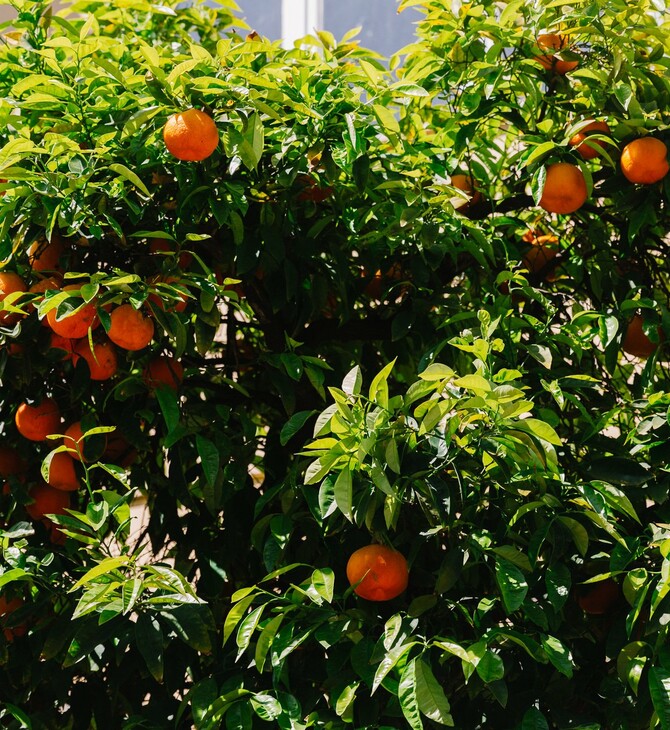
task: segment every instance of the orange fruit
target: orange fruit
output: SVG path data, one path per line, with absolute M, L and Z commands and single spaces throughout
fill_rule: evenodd
M 183 380 L 184 369 L 180 362 L 169 356 L 161 355 L 150 360 L 143 372 L 143 378 L 149 389 L 154 392 L 158 387 L 164 386 L 174 390 L 178 389 Z
M 388 282 L 399 281 L 408 276 L 399 262 L 394 262 L 384 274 L 380 269 L 376 271 L 374 277 L 368 282 L 363 291 L 366 296 L 376 300 L 381 300 L 383 294 L 388 286 Z M 364 267 L 361 272 L 361 276 L 365 277 L 368 275 L 367 271 Z
M 548 212 L 563 214 L 569 214 L 579 209 L 587 199 L 588 193 L 585 179 L 579 167 L 573 164 L 565 162 L 553 163 L 547 167 L 545 183 L 539 205 Z
M 470 176 L 458 173 L 451 176 L 451 185 L 456 188 L 464 192 L 470 197 L 470 201 L 465 201 L 457 202 L 455 207 L 465 209 L 477 204 L 482 200 L 482 195 L 476 188 L 476 183 Z
M 38 405 L 31 406 L 24 402 L 18 408 L 15 415 L 15 421 L 17 429 L 22 436 L 33 441 L 45 441 L 48 435 L 58 433 L 61 420 L 60 410 L 56 401 L 51 398 L 44 398 Z
M 0 477 L 5 478 L 14 475 L 18 475 L 25 471 L 26 467 L 25 462 L 14 448 L 8 446 L 0 445 Z
M 80 420 L 71 424 L 64 432 L 63 445 L 73 450 L 66 452 L 75 460 L 87 463 L 95 459 L 91 458 L 100 454 L 106 449 L 106 434 L 93 434 L 85 438 Z
M 581 609 L 586 613 L 592 615 L 602 615 L 610 612 L 616 605 L 620 598 L 621 592 L 618 584 L 612 578 L 608 578 L 596 583 L 583 586 L 584 590 L 578 594 L 577 601 Z
M 179 160 L 188 161 L 201 161 L 212 155 L 218 145 L 219 139 L 218 129 L 213 119 L 207 114 L 197 109 L 190 109 L 184 112 L 177 113 L 169 117 L 163 129 L 163 138 L 168 151 Z
M 154 324 L 152 319 L 146 316 L 140 311 L 135 309 L 129 304 L 124 304 L 115 308 L 110 314 L 111 324 L 108 334 L 109 339 L 118 346 L 126 350 L 134 351 L 142 349 L 150 343 L 154 334 Z
M 6 627 L 7 617 L 24 605 L 24 601 L 17 597 L 9 600 L 3 596 L 0 596 L 0 624 L 7 642 L 13 641 L 14 637 L 24 635 L 27 629 L 25 625 Z
M 181 252 L 175 241 L 158 238 L 152 238 L 149 242 L 149 250 L 151 254 L 157 254 L 161 253 L 174 254 L 179 253 L 178 262 L 180 269 L 187 269 L 193 260 L 192 254 L 187 251 Z
M 88 303 L 84 303 L 74 311 L 57 320 L 57 308 L 49 310 L 46 315 L 47 322 L 53 331 L 65 338 L 74 339 L 79 339 L 86 336 L 90 328 L 95 328 L 99 322 L 95 305 L 92 301 Z M 80 285 L 75 284 L 63 287 L 62 291 L 80 291 Z
M 9 295 L 18 292 L 27 292 L 27 287 L 23 279 L 15 273 L 2 271 L 0 274 L 0 302 L 4 301 Z M 16 323 L 20 317 L 19 314 L 2 311 L 0 314 L 0 325 L 4 324 L 9 325 Z
M 667 147 L 662 141 L 652 137 L 643 137 L 634 140 L 624 147 L 620 159 L 621 169 L 624 175 L 630 182 L 642 184 L 650 184 L 660 181 L 668 172 L 670 168 L 667 158 Z
M 334 190 L 333 186 L 320 186 L 317 180 L 311 175 L 303 173 L 297 176 L 296 181 L 302 186 L 302 190 L 298 195 L 298 201 L 308 201 L 320 203 L 333 196 Z
M 106 447 L 101 459 L 102 462 L 115 464 L 128 469 L 136 459 L 138 455 L 137 451 L 128 441 L 123 434 L 117 430 L 108 434 Z
M 372 544 L 359 549 L 352 554 L 347 563 L 346 572 L 350 585 L 355 585 L 354 592 L 363 598 L 374 601 L 385 601 L 396 597 L 406 589 L 408 582 L 408 566 L 405 558 L 400 552 L 383 545 Z
M 167 305 L 168 308 L 178 312 L 182 312 L 186 309 L 187 303 L 187 298 L 182 292 L 173 292 L 180 299 L 169 299 Z M 153 278 L 150 282 L 153 286 L 160 284 L 180 284 L 179 278 L 171 276 L 163 277 L 158 276 Z M 148 295 L 148 301 L 152 302 L 156 306 L 164 312 L 166 309 L 166 303 L 163 299 L 160 292 L 156 292 Z
M 108 380 L 115 375 L 118 369 L 118 362 L 115 348 L 112 343 L 107 340 L 98 342 L 94 342 L 92 349 L 87 337 L 77 343 L 74 348 L 72 354 L 72 360 L 75 367 L 80 356 L 87 362 L 89 368 L 91 380 L 98 381 Z
M 558 278 L 554 269 L 548 269 L 548 264 L 555 258 L 559 251 L 558 238 L 552 235 L 542 235 L 538 236 L 532 236 L 529 241 L 533 246 L 527 251 L 522 260 L 524 266 L 530 273 L 537 274 L 542 271 L 547 267 L 544 278 L 550 282 L 554 281 Z M 523 240 L 527 240 L 525 236 Z
M 63 491 L 76 491 L 81 486 L 75 470 L 74 460 L 70 454 L 66 452 L 56 452 L 52 457 L 49 466 L 49 472 L 47 482 L 53 488 Z
M 52 331 L 50 334 L 49 349 L 52 350 L 61 351 L 60 360 L 65 361 L 72 360 L 74 347 L 76 341 L 61 336 Z
M 607 123 L 603 121 L 592 121 L 569 139 L 569 146 L 574 147 L 583 159 L 587 160 L 591 160 L 602 155 L 603 147 L 603 142 L 594 140 L 590 143 L 586 143 L 585 141 L 591 133 L 598 133 L 609 136 L 611 135 L 611 131 Z
M 643 327 L 644 319 L 640 314 L 636 314 L 628 324 L 622 344 L 622 350 L 627 353 L 635 357 L 645 359 L 651 356 L 654 352 L 658 345 L 650 339 L 644 331 Z
M 60 271 L 59 262 L 65 250 L 64 242 L 57 233 L 53 233 L 50 241 L 43 236 L 32 243 L 28 250 L 28 257 L 30 266 L 34 272 L 55 272 Z
M 69 492 L 54 488 L 45 483 L 41 483 L 29 490 L 28 494 L 33 500 L 31 504 L 26 505 L 26 510 L 31 518 L 35 520 L 40 520 L 49 514 L 65 514 L 65 510 L 70 507 L 70 496 Z
M 564 36 L 554 33 L 540 34 L 537 38 L 537 46 L 543 53 L 533 58 L 547 70 L 558 75 L 564 75 L 578 67 L 579 62 L 575 60 L 564 60 L 559 58 L 550 51 L 560 51 L 566 48 L 568 44 L 567 40 Z

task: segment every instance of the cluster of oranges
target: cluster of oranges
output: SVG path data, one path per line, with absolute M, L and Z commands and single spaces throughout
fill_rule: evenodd
M 81 368 L 79 361 L 85 361 L 89 379 L 96 382 L 112 381 L 123 365 L 124 352 L 134 353 L 145 349 L 154 341 L 155 327 L 150 306 L 138 309 L 128 303 L 101 304 L 96 297 L 85 299 L 82 284 L 64 284 L 61 263 L 68 253 L 68 242 L 55 233 L 49 242 L 44 238 L 33 243 L 28 250 L 28 274 L 36 280 L 29 287 L 24 278 L 11 271 L 0 271 L 0 301 L 8 305 L 0 314 L 0 325 L 13 328 L 23 319 L 36 315 L 37 308 L 47 295 L 67 304 L 48 309 L 40 321 L 48 332 L 49 359 Z M 47 515 L 62 515 L 71 505 L 71 494 L 81 488 L 81 471 L 76 462 L 88 462 L 85 445 L 100 438 L 86 437 L 80 421 L 66 422 L 55 397 L 44 397 L 40 400 L 21 403 L 14 414 L 15 429 L 28 442 L 48 444 L 52 450 L 61 445 L 67 450 L 49 452 L 43 471 L 44 480 L 26 487 L 29 500 L 25 510 L 33 520 L 44 522 L 53 542 L 61 542 L 62 536 Z M 153 354 L 147 358 L 141 377 L 150 394 L 162 387 L 177 391 L 184 377 L 184 366 L 171 355 Z M 23 483 L 30 467 L 17 452 L 7 446 L 0 446 L 0 481 L 5 482 L 4 493 L 10 492 L 9 479 Z M 126 467 L 132 462 L 133 450 L 121 434 L 114 433 L 106 444 L 94 454 L 96 458 Z M 20 346 L 15 342 L 6 348 L 13 354 L 21 355 Z M 40 463 L 43 449 L 33 447 L 32 453 Z M 104 311 L 107 321 L 106 331 L 101 325 L 100 314 Z M 166 306 L 160 297 L 154 294 L 156 306 Z M 62 440 L 52 438 L 62 434 Z

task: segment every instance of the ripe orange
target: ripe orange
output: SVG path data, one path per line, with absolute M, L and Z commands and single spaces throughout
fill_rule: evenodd
M 381 300 L 384 293 L 390 282 L 399 281 L 407 277 L 407 273 L 403 269 L 399 262 L 394 262 L 384 274 L 380 269 L 376 271 L 374 277 L 368 282 L 363 291 L 365 295 L 375 300 Z M 367 269 L 363 268 L 361 272 L 362 277 L 368 277 Z
M 74 347 L 76 341 L 61 336 L 52 331 L 50 335 L 49 346 L 50 350 L 58 351 L 62 354 L 59 355 L 61 361 L 65 361 L 72 360 Z
M 603 147 L 603 142 L 595 141 L 588 143 L 584 142 L 592 132 L 610 136 L 611 131 L 607 123 L 603 121 L 592 121 L 570 138 L 569 145 L 575 148 L 582 158 L 586 160 L 591 160 L 602 155 Z
M 182 312 L 186 309 L 187 303 L 187 298 L 182 292 L 173 292 L 180 299 L 169 299 L 167 305 L 168 308 L 178 312 Z M 158 276 L 153 278 L 150 282 L 153 286 L 161 284 L 171 285 L 172 284 L 181 284 L 178 277 L 169 276 L 165 277 Z M 166 303 L 159 292 L 155 292 L 148 296 L 148 300 L 158 307 L 161 311 L 166 311 Z
M 8 600 L 5 596 L 0 596 L 0 624 L 7 642 L 12 642 L 15 637 L 24 635 L 27 629 L 26 625 L 22 625 L 6 627 L 7 617 L 22 606 L 24 604 L 23 600 L 17 597 Z
M 56 401 L 51 398 L 44 398 L 38 405 L 31 406 L 24 402 L 18 408 L 15 415 L 15 421 L 17 429 L 22 436 L 33 441 L 45 441 L 48 435 L 58 433 L 61 420 L 60 410 Z
M 596 583 L 587 585 L 582 588 L 586 589 L 578 595 L 577 600 L 579 607 L 586 613 L 592 615 L 602 615 L 610 612 L 615 606 L 619 600 L 621 593 L 619 585 L 612 578 L 608 578 Z
M 4 301 L 9 295 L 18 292 L 27 292 L 27 287 L 23 279 L 15 273 L 2 271 L 0 274 L 0 302 Z M 16 323 L 21 315 L 4 311 L 0 313 L 0 325 L 6 324 L 9 325 Z
M 75 470 L 74 460 L 70 454 L 66 452 L 57 452 L 52 457 L 49 466 L 49 472 L 47 482 L 53 488 L 63 491 L 76 491 L 81 486 Z
M 408 567 L 405 557 L 397 551 L 383 545 L 372 544 L 359 549 L 352 554 L 347 563 L 346 572 L 350 585 L 356 585 L 354 592 L 363 598 L 374 601 L 385 601 L 396 597 L 406 589 L 408 582 Z
M 174 390 L 178 389 L 183 380 L 184 369 L 181 363 L 170 356 L 160 355 L 150 360 L 143 372 L 143 378 L 149 389 L 153 392 L 160 386 L 164 386 Z
M 45 483 L 41 483 L 30 489 L 28 493 L 32 500 L 31 504 L 26 505 L 26 510 L 31 518 L 35 520 L 40 520 L 49 514 L 65 514 L 65 510 L 70 507 L 70 492 L 59 490 Z
M 463 201 L 455 203 L 455 207 L 465 210 L 470 207 L 479 203 L 482 199 L 482 195 L 476 188 L 476 182 L 469 175 L 461 174 L 455 174 L 451 176 L 451 185 L 456 188 L 464 192 L 470 197 L 470 201 Z
M 668 172 L 670 168 L 667 158 L 667 147 L 662 141 L 652 137 L 642 137 L 634 140 L 625 146 L 622 152 L 620 162 L 623 174 L 630 182 L 642 184 L 650 184 L 660 181 Z
M 547 70 L 558 75 L 564 75 L 578 67 L 579 62 L 575 60 L 564 60 L 556 57 L 551 51 L 560 51 L 567 48 L 568 42 L 564 36 L 554 33 L 540 34 L 537 38 L 537 46 L 542 51 L 541 55 L 534 56 L 534 59 Z
M 622 343 L 622 350 L 627 353 L 635 357 L 645 359 L 651 356 L 657 348 L 657 343 L 655 343 L 648 337 L 643 328 L 644 319 L 640 314 L 636 314 L 629 323 Z
M 532 235 L 529 241 L 533 246 L 527 251 L 522 260 L 523 264 L 528 271 L 534 274 L 546 270 L 545 277 L 546 281 L 553 282 L 558 278 L 553 268 L 549 269 L 547 265 L 555 258 L 559 251 L 558 238 L 553 235 L 544 235 L 536 236 Z M 524 235 L 524 241 L 528 239 Z
M 174 254 L 179 253 L 178 262 L 180 269 L 187 269 L 192 262 L 193 258 L 192 254 L 187 251 L 181 252 L 175 241 L 159 238 L 152 238 L 149 242 L 149 250 L 151 254 L 157 254 L 161 253 Z
M 67 452 L 74 460 L 88 463 L 105 450 L 106 446 L 106 434 L 93 434 L 85 438 L 80 420 L 71 424 L 64 432 L 63 445 L 72 450 Z
M 301 185 L 303 189 L 298 195 L 298 200 L 303 201 L 309 201 L 317 203 L 322 202 L 333 196 L 334 188 L 331 186 L 320 186 L 318 182 L 312 175 L 303 173 L 296 178 L 296 182 Z
M 56 319 L 57 308 L 52 309 L 46 313 L 47 322 L 53 331 L 65 338 L 75 339 L 79 339 L 87 335 L 90 328 L 95 328 L 99 322 L 95 305 L 92 301 L 83 305 L 60 319 Z M 80 285 L 75 284 L 63 287 L 62 291 L 80 291 Z
M 587 199 L 588 194 L 586 182 L 582 173 L 578 166 L 565 162 L 553 163 L 547 167 L 545 183 L 539 205 L 548 212 L 563 214 L 569 214 L 579 209 Z
M 33 271 L 38 272 L 55 272 L 60 271 L 59 262 L 65 250 L 64 242 L 57 233 L 53 233 L 50 241 L 43 236 L 32 243 L 28 250 L 29 263 Z
M 129 304 L 124 304 L 115 308 L 110 314 L 111 324 L 108 334 L 109 339 L 115 344 L 124 349 L 134 351 L 142 349 L 150 343 L 154 334 L 154 324 L 152 319 L 146 316 L 140 311 L 135 309 Z
M 179 160 L 188 161 L 201 161 L 212 155 L 218 145 L 219 139 L 218 129 L 213 119 L 207 114 L 197 109 L 191 109 L 172 115 L 167 121 L 163 130 L 163 138 L 168 151 Z
M 5 478 L 14 475 L 18 475 L 25 471 L 26 467 L 25 462 L 14 448 L 0 444 L 0 477 Z
M 92 350 L 87 338 L 84 338 L 75 345 L 72 355 L 73 364 L 76 366 L 79 357 L 83 358 L 87 363 L 89 368 L 91 380 L 98 381 L 108 380 L 115 375 L 118 369 L 118 362 L 115 348 L 112 343 L 107 340 L 93 343 Z
M 131 445 L 122 433 L 117 430 L 108 434 L 107 444 L 101 459 L 104 463 L 110 463 L 115 464 L 124 468 L 129 468 L 138 456 L 137 450 Z

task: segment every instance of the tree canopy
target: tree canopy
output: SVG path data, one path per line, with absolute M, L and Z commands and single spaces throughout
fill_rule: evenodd
M 414 14 L 417 40 L 388 59 L 360 46 L 355 29 L 340 39 L 320 30 L 289 49 L 242 26 L 235 3 L 74 0 L 56 12 L 45 0 L 11 0 L 18 17 L 5 26 L 0 51 L 0 623 L 0 719 L 9 728 L 302 728 L 670 729 L 670 556 L 669 209 L 670 33 L 663 2 L 600 0 L 564 2 L 402 0 L 388 10 Z M 138 502 L 146 506 L 141 526 L 130 510 Z

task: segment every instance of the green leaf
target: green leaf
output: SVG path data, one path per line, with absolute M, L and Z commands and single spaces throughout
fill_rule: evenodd
M 148 198 L 150 198 L 151 194 L 139 177 L 124 165 L 117 163 L 111 163 L 108 168 L 133 184 L 137 188 Z
M 212 487 L 215 483 L 220 470 L 220 457 L 219 450 L 213 442 L 197 433 L 196 438 L 196 446 L 201 462 L 202 469 L 208 484 Z
M 176 392 L 169 388 L 158 388 L 155 393 L 168 431 L 168 435 L 173 433 L 178 428 L 180 417 L 180 410 Z
M 109 573 L 124 565 L 128 565 L 131 560 L 129 556 L 120 556 L 103 559 L 98 565 L 91 569 L 80 579 L 73 585 L 69 592 L 73 592 L 90 582 L 99 577 Z
M 278 700 L 271 695 L 259 693 L 250 698 L 251 705 L 254 711 L 260 719 L 270 722 L 277 719 L 282 713 L 282 709 Z
M 277 633 L 284 619 L 284 614 L 278 614 L 265 624 L 257 640 L 254 658 L 256 668 L 259 672 L 263 671 L 268 652 Z
M 670 672 L 659 667 L 653 667 L 649 670 L 648 677 L 648 681 L 649 689 L 653 705 L 659 720 L 661 730 L 670 730 Z
M 562 442 L 552 427 L 545 422 L 534 418 L 526 418 L 520 420 L 515 423 L 515 428 L 531 433 L 537 437 L 554 445 L 561 446 Z
M 546 636 L 542 638 L 542 645 L 550 661 L 557 670 L 568 678 L 573 677 L 573 664 L 571 655 L 569 650 L 559 639 L 552 636 Z
M 353 708 L 356 692 L 361 682 L 357 681 L 346 686 L 340 694 L 335 705 L 335 713 L 340 717 L 344 717 L 346 712 L 348 718 L 349 717 Z
M 502 597 L 506 612 L 510 614 L 519 609 L 523 603 L 528 591 L 528 585 L 522 571 L 517 567 L 508 561 L 503 559 L 498 558 L 496 561 L 495 573 L 498 586 Z
M 162 629 L 157 619 L 144 612 L 140 612 L 135 627 L 135 638 L 138 649 L 144 660 L 149 671 L 157 682 L 163 682 L 164 660 L 164 638 Z
M 452 378 L 454 374 L 453 369 L 440 363 L 434 363 L 430 365 L 423 371 L 419 374 L 419 378 L 426 381 L 433 381 L 446 380 Z
M 401 643 L 396 646 L 385 654 L 376 671 L 371 690 L 371 694 L 373 694 L 387 675 L 396 665 L 404 655 L 408 653 L 417 643 L 413 641 L 408 643 Z
M 424 660 L 417 660 L 415 666 L 415 677 L 416 695 L 420 711 L 430 719 L 442 725 L 454 727 L 453 719 L 450 713 L 450 704 L 442 687 L 435 678 L 429 665 Z
M 294 414 L 282 428 L 280 434 L 280 442 L 282 446 L 286 445 L 290 439 L 300 431 L 306 422 L 315 412 L 313 409 L 308 411 L 300 411 Z
M 549 730 L 549 726 L 545 717 L 537 708 L 531 707 L 525 712 L 522 722 L 520 730 Z
M 392 112 L 386 107 L 380 104 L 373 104 L 373 110 L 383 130 L 384 130 L 391 135 L 396 135 L 400 133 L 400 127 L 398 121 Z
M 334 486 L 334 497 L 338 508 L 350 522 L 353 522 L 353 495 L 352 476 L 350 468 L 347 465 L 339 474 Z
M 402 671 L 398 688 L 398 698 L 404 716 L 412 730 L 423 730 L 423 725 L 420 715 L 417 687 L 416 666 L 419 660 L 415 658 L 409 662 Z
M 478 675 L 486 684 L 502 679 L 505 674 L 504 664 L 502 658 L 497 654 L 487 649 L 477 664 L 476 669 Z
M 359 394 L 362 384 L 362 378 L 360 366 L 357 365 L 346 375 L 342 383 L 342 391 L 347 394 L 355 396 Z
M 332 603 L 334 592 L 334 586 L 335 576 L 333 570 L 328 568 L 314 570 L 311 577 L 312 584 L 319 595 L 328 603 Z
M 370 386 L 369 393 L 369 400 L 385 409 L 388 409 L 388 401 L 389 395 L 387 379 L 395 363 L 396 358 L 388 364 L 375 376 Z
M 236 635 L 236 642 L 238 647 L 237 660 L 239 660 L 248 646 L 265 609 L 268 604 L 262 604 L 246 615 L 240 623 Z

